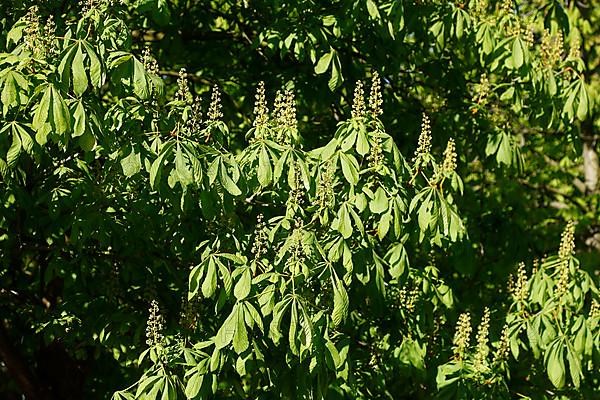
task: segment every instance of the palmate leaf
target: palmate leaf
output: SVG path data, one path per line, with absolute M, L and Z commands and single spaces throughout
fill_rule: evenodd
M 33 119 L 32 127 L 36 130 L 36 140 L 40 145 L 44 145 L 47 141 L 48 134 L 51 133 L 55 136 L 61 137 L 70 132 L 71 126 L 71 117 L 70 112 L 59 90 L 54 86 L 49 83 L 44 91 L 41 99 L 37 106 Z
M 348 314 L 349 303 L 349 299 L 346 290 L 341 281 L 334 277 L 332 277 L 332 284 L 334 296 L 333 303 L 334 301 L 334 305 L 331 316 L 332 320 L 334 326 L 338 326 L 344 321 Z
M 0 72 L 0 86 L 2 89 L 0 96 L 0 100 L 2 103 L 2 111 L 5 116 L 10 109 L 23 105 L 27 102 L 29 89 L 31 85 L 29 81 L 19 72 L 11 68 Z
M 86 40 L 81 39 L 75 41 L 64 50 L 58 69 L 62 85 L 66 88 L 72 87 L 76 96 L 81 97 L 88 89 L 90 85 L 95 88 L 99 88 L 104 84 L 105 78 L 105 72 L 96 51 L 91 43 Z
M 145 69 L 143 63 L 130 53 L 119 51 L 110 54 L 110 59 L 109 66 L 113 73 L 114 78 L 131 89 L 136 96 L 143 100 L 148 99 L 153 89 L 153 78 Z

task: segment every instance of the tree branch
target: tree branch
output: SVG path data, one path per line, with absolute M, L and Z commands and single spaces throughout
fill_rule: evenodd
M 4 361 L 9 373 L 18 385 L 28 400 L 43 400 L 48 398 L 42 390 L 40 385 L 36 381 L 33 375 L 29 370 L 26 363 L 13 347 L 11 344 L 7 334 L 5 326 L 3 321 L 0 321 L 0 358 Z

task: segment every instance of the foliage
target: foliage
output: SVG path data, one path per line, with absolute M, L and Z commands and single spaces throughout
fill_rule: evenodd
M 0 377 L 0 392 L 32 398 L 108 398 L 118 399 L 241 398 L 594 398 L 600 390 L 600 345 L 598 136 L 598 10 L 578 4 L 473 0 L 469 3 L 342 0 L 327 4 L 304 0 L 288 2 L 242 1 L 88 0 L 80 4 L 51 0 L 0 6 L 0 120 L 0 266 Z

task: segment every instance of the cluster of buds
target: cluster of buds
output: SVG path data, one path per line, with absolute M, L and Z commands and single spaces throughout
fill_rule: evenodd
M 529 23 L 526 27 L 522 27 L 521 29 L 521 33 L 524 41 L 529 47 L 533 47 L 534 43 L 534 27 L 533 23 Z
M 494 358 L 493 362 L 496 363 L 504 360 L 508 357 L 510 345 L 509 330 L 508 325 L 505 325 L 503 328 L 498 346 L 494 354 Z
M 577 59 L 581 57 L 581 50 L 580 48 L 581 44 L 579 36 L 575 36 L 570 44 L 569 55 L 568 57 L 572 59 Z
M 429 117 L 423 112 L 421 128 L 421 132 L 418 141 L 418 147 L 415 152 L 413 159 L 413 163 L 417 163 L 422 157 L 430 153 L 431 149 L 431 127 Z
M 285 106 L 284 113 L 282 121 L 285 127 L 293 129 L 297 129 L 297 124 L 298 124 L 296 112 L 296 101 L 294 92 L 290 90 L 285 90 Z
M 501 10 L 503 14 L 512 14 L 514 10 L 514 0 L 503 0 L 501 4 Z
M 352 109 L 352 118 L 363 118 L 366 114 L 366 106 L 364 98 L 364 84 L 361 80 L 357 81 L 354 93 Z
M 85 15 L 94 9 L 114 7 L 118 5 L 126 5 L 125 0 L 80 0 L 79 4 L 81 9 L 82 15 Z
M 567 225 L 561 235 L 561 241 L 558 254 L 560 261 L 568 260 L 574 254 L 575 244 L 574 231 L 575 233 L 575 225 L 573 221 L 568 221 Z
M 198 307 L 198 297 L 195 297 L 190 300 L 187 299 L 187 295 L 184 295 L 182 299 L 182 304 L 180 318 L 180 324 L 187 329 L 195 329 L 198 324 L 199 316 L 195 309 Z
M 525 263 L 521 262 L 520 261 L 516 276 L 511 275 L 511 276 L 508 282 L 508 290 L 514 297 L 518 302 L 523 301 L 528 295 L 528 279 L 525 268 Z
M 590 318 L 600 318 L 600 303 L 595 299 L 594 298 L 591 305 L 589 314 Z
M 563 295 L 567 290 L 569 279 L 569 269 L 570 259 L 574 252 L 575 247 L 574 236 L 575 226 L 573 221 L 569 221 L 561 236 L 561 242 L 558 253 L 559 261 L 559 278 L 556 287 L 556 294 L 559 296 Z
M 39 10 L 37 6 L 31 6 L 24 18 L 26 25 L 24 30 L 25 34 L 25 47 L 32 53 L 34 57 L 38 57 L 43 58 L 52 55 L 54 52 L 53 44 L 55 37 L 56 26 L 53 19 L 52 15 L 49 16 L 45 25 L 43 26 L 40 20 L 39 14 Z
M 285 105 L 285 96 L 283 90 L 278 90 L 276 93 L 274 102 L 273 107 L 273 111 L 275 122 L 277 126 L 283 125 L 283 117 Z
M 482 74 L 479 83 L 474 85 L 475 92 L 472 98 L 473 102 L 479 105 L 483 105 L 487 104 L 487 100 L 490 92 L 491 87 L 490 82 L 486 74 Z
M 300 219 L 296 219 L 295 223 L 295 227 L 291 235 L 291 245 L 289 250 L 290 256 L 286 261 L 287 268 L 289 268 L 293 275 L 297 275 L 299 271 L 300 266 L 303 265 L 305 261 L 308 254 L 310 254 L 310 249 L 303 239 L 304 234 L 302 221 Z
M 459 318 L 456 328 L 455 335 L 453 341 L 453 346 L 454 354 L 457 359 L 462 359 L 464 355 L 465 350 L 468 348 L 470 340 L 470 335 L 472 331 L 471 322 L 471 318 L 469 313 L 462 313 Z
M 559 276 L 558 280 L 556 284 L 555 291 L 556 295 L 559 297 L 566 293 L 568 287 L 569 281 L 569 268 L 568 264 L 569 264 L 568 260 L 563 261 L 559 265 L 560 270 L 559 271 Z
M 291 138 L 297 130 L 296 102 L 294 92 L 290 90 L 286 90 L 283 92 L 278 90 L 274 105 L 275 124 L 277 128 L 281 128 L 277 132 L 276 139 L 278 143 L 287 144 L 291 143 Z
M 211 123 L 219 121 L 223 116 L 222 110 L 221 97 L 220 92 L 216 84 L 212 88 L 211 96 L 211 100 L 207 116 L 208 118 L 208 122 Z
M 487 358 L 489 352 L 488 341 L 489 330 L 490 314 L 489 308 L 485 306 L 484 314 L 480 323 L 477 333 L 476 338 L 477 342 L 475 355 L 474 360 L 474 364 L 476 371 L 483 372 L 485 368 L 485 362 Z
M 369 106 L 370 112 L 373 118 L 376 118 L 383 114 L 382 106 L 383 102 L 381 87 L 381 80 L 377 71 L 375 71 L 372 76 L 372 80 L 369 99 Z
M 157 75 L 159 71 L 158 63 L 156 59 L 152 56 L 151 51 L 149 47 L 147 47 L 143 50 L 142 57 L 142 62 L 145 69 L 148 73 Z
M 288 202 L 294 205 L 298 205 L 302 204 L 303 200 L 304 192 L 304 188 L 302 178 L 302 174 L 299 165 L 295 162 L 293 166 L 290 171 L 291 175 L 292 174 L 290 183 L 291 189 L 289 193 Z
M 178 81 L 177 79 L 178 89 L 175 96 L 175 100 L 185 103 L 191 103 L 193 98 L 188 86 L 187 78 L 187 74 L 185 68 L 181 68 L 179 72 Z
M 384 158 L 383 152 L 382 141 L 381 136 L 376 133 L 368 154 L 367 159 L 369 163 L 369 167 L 377 171 L 382 167 Z
M 147 322 L 146 335 L 147 338 L 146 343 L 150 346 L 154 346 L 162 343 L 164 339 L 162 332 L 164 327 L 164 319 L 160 312 L 157 300 L 152 300 L 149 310 L 149 317 Z
M 333 188 L 333 183 L 335 175 L 335 167 L 329 161 L 320 175 L 316 191 L 316 199 L 315 203 L 317 204 L 319 208 L 328 208 L 333 206 L 334 202 L 335 196 Z
M 508 37 L 519 36 L 521 35 L 522 31 L 521 25 L 519 21 L 517 19 L 516 21 L 512 21 L 503 27 Z
M 196 132 L 200 131 L 202 122 L 201 101 L 199 97 L 196 97 L 191 107 L 191 111 L 189 116 L 185 123 L 183 130 L 186 135 L 191 135 Z
M 444 159 L 442 169 L 445 174 L 450 174 L 456 170 L 457 164 L 457 156 L 454 138 L 450 138 L 444 151 Z
M 78 3 L 81 9 L 82 15 L 86 15 L 87 14 L 98 6 L 98 0 L 82 0 Z
M 536 274 L 537 274 L 538 270 L 539 270 L 540 262 L 539 258 L 535 258 L 533 261 L 532 270 L 531 272 L 532 276 Z
M 266 99 L 266 94 L 264 81 L 260 81 L 258 85 L 257 90 L 255 97 L 254 114 L 255 118 L 253 124 L 254 127 L 263 127 L 267 125 L 268 121 L 268 111 Z
M 488 15 L 487 11 L 488 5 L 488 1 L 486 0 L 475 0 L 470 3 L 471 14 L 476 18 L 474 19 L 481 20 L 484 18 Z
M 257 215 L 257 223 L 254 232 L 254 238 L 251 249 L 252 255 L 253 253 L 255 257 L 255 261 L 259 259 L 267 253 L 268 240 L 267 227 L 262 214 Z
M 400 307 L 410 313 L 414 312 L 416 304 L 418 300 L 420 293 L 418 287 L 414 287 L 410 290 L 406 287 L 402 287 L 398 292 L 398 297 L 397 301 Z
M 551 68 L 552 67 L 561 60 L 563 51 L 563 37 L 561 33 L 551 34 L 549 30 L 545 29 L 543 34 L 540 48 L 542 65 L 547 68 Z

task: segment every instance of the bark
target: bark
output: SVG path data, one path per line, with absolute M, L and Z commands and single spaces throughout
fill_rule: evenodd
M 595 143 L 596 141 L 594 137 L 584 137 L 583 146 L 583 163 L 586 192 L 589 193 L 593 193 L 597 190 L 598 186 L 599 172 L 600 168 L 598 155 L 595 149 Z
M 9 373 L 18 385 L 27 399 L 32 400 L 45 400 L 48 398 L 42 390 L 21 356 L 14 348 L 10 341 L 3 322 L 0 322 L 0 356 L 7 368 Z

